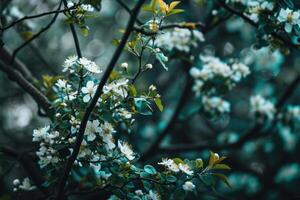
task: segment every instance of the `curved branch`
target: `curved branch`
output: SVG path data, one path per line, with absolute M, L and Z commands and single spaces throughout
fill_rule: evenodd
M 31 83 L 26 79 L 24 77 L 20 72 L 5 64 L 1 62 L 0 63 L 0 70 L 1 70 L 7 74 L 10 79 L 14 81 L 25 91 L 29 94 L 30 94 L 33 99 L 35 100 L 38 105 L 40 105 L 47 114 L 50 117 L 52 112 L 51 103 L 46 96 L 42 93 Z
M 36 80 L 33 76 L 29 69 L 25 66 L 25 64 L 18 59 L 16 59 L 13 65 L 14 67 L 20 71 L 25 78 L 31 82 L 34 82 Z M 10 65 L 11 59 L 12 61 L 12 54 L 5 46 L 1 48 L 0 49 L 0 60 L 2 60 L 6 65 Z
M 82 119 L 73 151 L 67 162 L 65 169 L 63 171 L 62 175 L 59 180 L 57 190 L 56 199 L 59 200 L 63 199 L 64 193 L 64 189 L 70 172 L 74 163 L 79 152 L 80 148 L 83 138 L 85 130 L 89 117 L 97 103 L 99 98 L 103 92 L 103 88 L 108 79 L 110 75 L 125 46 L 130 35 L 133 30 L 134 24 L 139 12 L 141 7 L 146 0 L 139 0 L 133 10 L 130 18 L 125 32 L 120 43 L 113 56 L 100 82 L 94 96 L 91 101 L 89 105 L 86 109 L 85 113 Z

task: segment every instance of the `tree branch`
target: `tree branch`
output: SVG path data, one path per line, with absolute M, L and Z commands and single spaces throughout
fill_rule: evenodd
M 178 153 L 186 151 L 200 151 L 209 148 L 215 151 L 216 151 L 224 149 L 236 149 L 241 147 L 245 142 L 264 136 L 266 136 L 270 131 L 269 129 L 262 134 L 262 128 L 264 127 L 263 124 L 257 124 L 254 126 L 241 137 L 237 142 L 229 144 L 220 145 L 215 143 L 216 144 L 211 144 L 208 142 L 204 142 L 196 144 L 183 144 L 166 147 L 161 147 L 158 152 L 165 153 Z M 295 90 L 300 82 L 300 75 L 298 75 L 288 86 L 284 93 L 282 95 L 277 102 L 275 106 L 278 114 L 281 109 L 282 109 L 284 105 L 292 95 Z M 276 121 L 274 120 L 272 125 L 271 127 L 272 129 L 275 125 Z
M 24 169 L 30 178 L 41 192 L 46 195 L 49 194 L 49 191 L 44 187 L 42 185 L 45 181 L 45 180 L 42 174 L 32 161 L 26 154 L 27 153 L 20 153 L 11 148 L 7 147 L 0 147 L 0 152 L 9 157 L 11 157 L 15 159 L 21 163 Z
M 18 69 L 25 78 L 31 82 L 34 82 L 36 80 L 33 76 L 29 69 L 25 66 L 25 64 L 18 59 L 16 59 L 13 65 L 16 69 Z M 5 46 L 1 48 L 0 49 L 0 60 L 2 60 L 6 65 L 10 65 L 10 63 L 12 59 L 12 54 Z
M 78 37 L 76 32 L 75 27 L 73 23 L 72 24 L 71 22 L 70 27 L 74 41 L 75 45 L 78 58 L 81 58 L 82 56 L 82 55 L 79 42 Z M 67 0 L 63 0 L 65 8 L 66 6 L 67 8 Z
M 103 92 L 103 88 L 110 75 L 125 46 L 130 35 L 133 30 L 134 24 L 139 12 L 141 7 L 146 0 L 139 0 L 133 10 L 130 18 L 125 32 L 120 43 L 113 56 L 100 82 L 94 96 L 86 110 L 81 122 L 74 148 L 72 154 L 69 158 L 61 176 L 58 183 L 57 191 L 56 195 L 56 199 L 59 200 L 63 199 L 64 193 L 64 189 L 70 172 L 74 163 L 79 152 L 80 148 L 83 138 L 85 130 L 89 117 L 93 110 L 96 105 L 99 98 Z
M 257 28 L 259 27 L 259 25 L 253 21 L 248 17 L 241 12 L 239 11 L 237 11 L 229 6 L 222 0 L 216 0 L 219 5 L 229 12 L 240 17 L 246 21 L 248 23 L 254 27 Z M 278 34 L 274 32 L 270 34 L 272 35 L 272 36 L 280 40 L 289 46 L 290 47 L 299 50 L 299 46 L 287 40 Z
M 11 62 L 13 65 L 16 56 L 19 51 L 24 48 L 24 47 L 35 39 L 39 37 L 42 33 L 46 31 L 53 25 L 57 18 L 59 14 L 59 12 L 57 12 L 53 18 L 48 24 L 48 25 L 43 28 L 37 33 L 14 50 L 13 55 L 12 53 L 12 58 Z M 61 0 L 57 10 L 61 10 L 60 9 L 62 5 L 62 1 Z
M 77 4 L 73 6 L 72 7 L 60 10 L 58 10 L 50 11 L 34 15 L 30 16 L 26 16 L 17 20 L 6 26 L 2 28 L 0 28 L 0 30 L 4 32 L 6 30 L 14 26 L 19 23 L 24 21 L 24 20 L 37 18 L 50 15 L 53 14 L 63 13 L 64 12 L 73 10 L 79 5 L 81 4 Z
M 180 113 L 188 99 L 188 95 L 192 87 L 193 81 L 188 72 L 189 67 L 187 67 L 187 74 L 185 86 L 174 112 L 173 113 L 167 125 L 163 131 L 163 132 L 159 134 L 159 135 L 156 139 L 150 146 L 141 156 L 139 160 L 139 161 L 144 162 L 150 157 L 154 155 L 158 152 L 159 146 L 163 140 L 171 130 L 177 119 Z M 185 65 L 188 63 L 182 63 Z M 191 65 L 189 64 L 188 64 L 189 66 Z
M 35 100 L 38 105 L 42 107 L 45 112 L 46 112 L 48 116 L 51 116 L 53 112 L 52 111 L 51 104 L 46 96 L 39 91 L 35 86 L 26 79 L 24 77 L 20 72 L 3 63 L 4 62 L 0 62 L 0 70 L 1 70 L 7 74 L 10 79 L 14 81 L 25 91 L 29 94 L 30 94 L 33 99 Z

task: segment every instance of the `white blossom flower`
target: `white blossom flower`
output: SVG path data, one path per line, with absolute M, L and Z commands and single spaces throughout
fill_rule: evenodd
M 185 191 L 193 191 L 195 189 L 195 185 L 190 181 L 186 181 L 182 187 Z
M 178 165 L 171 159 L 164 158 L 163 157 L 162 162 L 157 163 L 160 165 L 162 165 L 168 168 L 168 170 L 169 170 L 176 173 L 180 171 Z
M 89 12 L 93 12 L 94 11 L 94 7 L 92 5 L 88 4 L 81 4 L 80 6 L 84 11 Z
M 120 80 L 116 80 L 110 83 L 105 85 L 103 88 L 103 93 L 106 94 L 110 92 L 112 92 L 117 95 L 123 98 L 127 98 L 126 97 L 128 93 L 126 89 L 127 89 L 129 81 L 128 79 L 118 79 Z
M 94 141 L 96 138 L 96 133 L 100 133 L 101 129 L 99 125 L 100 125 L 100 124 L 99 120 L 94 120 L 92 121 L 88 121 L 86 127 L 85 133 L 87 136 L 87 141 Z
M 133 160 L 135 157 L 134 153 L 131 148 L 127 142 L 124 142 L 120 140 L 118 140 L 118 147 L 122 153 L 126 156 L 128 160 Z
M 124 118 L 125 119 L 131 119 L 132 117 L 132 113 L 125 109 L 125 108 L 121 108 L 116 110 L 117 114 Z
M 237 82 L 238 82 L 242 79 L 240 78 L 244 78 L 250 74 L 250 72 L 249 67 L 242 63 L 234 63 L 232 66 L 233 73 L 232 75 L 232 79 Z
M 276 112 L 276 110 L 274 104 L 270 101 L 267 100 L 260 95 L 255 95 L 257 96 L 252 96 L 250 99 L 250 104 L 251 110 L 250 108 L 251 113 L 255 114 L 259 114 L 260 116 L 264 116 L 271 120 L 273 119 Z
M 18 186 L 20 184 L 20 180 L 18 179 L 14 179 L 13 181 L 13 185 L 16 186 Z
M 31 185 L 30 180 L 27 176 L 22 182 L 22 183 L 20 186 L 19 184 L 19 188 L 25 191 L 29 191 L 35 189 L 35 187 Z
M 194 173 L 190 168 L 189 165 L 180 163 L 179 164 L 178 166 L 181 171 L 188 175 L 192 176 Z
M 65 60 L 63 66 L 63 70 L 61 71 L 65 72 L 69 70 L 71 74 L 72 73 L 74 72 L 74 69 L 72 69 L 72 66 L 77 63 L 78 57 L 74 55 L 70 56 Z
M 196 94 L 196 96 L 199 96 L 201 91 L 204 84 L 204 82 L 200 80 L 196 80 L 194 84 L 192 90 L 193 88 L 193 90 Z
M 128 68 L 128 63 L 127 62 L 123 62 L 122 64 L 121 62 L 121 68 L 123 68 L 125 70 L 129 69 Z
M 50 129 L 50 126 L 45 126 L 45 127 L 38 129 L 33 130 L 33 137 L 32 141 L 34 142 L 38 142 L 45 138 L 47 136 Z
M 67 81 L 63 79 L 58 79 L 56 83 L 54 84 L 60 89 L 70 89 L 71 85 L 67 84 Z
M 103 142 L 106 143 L 108 149 L 110 150 L 114 149 L 116 145 L 115 144 L 114 139 L 112 135 L 115 131 L 111 124 L 107 122 L 104 122 L 104 124 L 101 124 L 100 129 L 100 135 L 103 139 Z
M 153 65 L 149 63 L 145 65 L 145 68 L 148 69 L 152 69 L 153 67 Z
M 100 67 L 94 62 L 89 60 L 88 59 L 83 57 L 84 58 L 80 58 L 79 60 L 79 64 L 81 64 L 84 68 L 93 73 L 97 74 L 102 73 L 102 71 Z
M 93 81 L 88 81 L 86 85 L 86 87 L 82 87 L 81 92 L 82 90 L 82 93 L 86 94 L 83 98 L 83 102 L 85 102 L 85 103 L 90 101 L 90 100 L 94 95 L 97 89 L 97 84 L 96 87 Z
M 155 91 L 157 89 L 154 85 L 150 85 L 149 88 L 150 91 Z
M 284 23 L 284 28 L 287 33 L 290 33 L 295 25 L 300 25 L 300 12 L 298 11 L 294 11 L 288 8 L 284 9 L 282 7 L 277 18 L 279 22 Z

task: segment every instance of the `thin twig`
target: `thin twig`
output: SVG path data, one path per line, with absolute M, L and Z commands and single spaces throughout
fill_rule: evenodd
M 39 32 L 34 35 L 29 39 L 14 50 L 13 55 L 12 53 L 12 58 L 11 62 L 13 65 L 16 56 L 19 51 L 24 48 L 24 47 L 35 39 L 39 37 L 42 33 L 46 31 L 53 25 L 57 18 L 59 14 L 59 12 L 57 12 L 53 18 L 48 24 L 48 25 L 41 29 Z M 60 9 L 62 5 L 62 1 L 61 0 L 57 10 L 61 10 Z
M 2 28 L 0 28 L 0 30 L 4 32 L 6 30 L 10 28 L 23 21 L 28 19 L 32 19 L 41 17 L 50 15 L 55 14 L 62 13 L 68 11 L 74 10 L 79 4 L 77 4 L 73 6 L 72 7 L 60 10 L 57 10 L 46 12 L 43 13 L 30 16 L 26 16 L 17 20 L 6 26 Z

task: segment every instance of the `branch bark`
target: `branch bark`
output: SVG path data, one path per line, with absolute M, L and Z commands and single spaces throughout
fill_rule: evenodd
M 0 70 L 1 70 L 7 74 L 10 79 L 14 81 L 25 91 L 29 94 L 31 95 L 31 96 L 42 109 L 46 112 L 49 117 L 52 116 L 53 110 L 52 112 L 51 103 L 46 96 L 42 93 L 31 83 L 18 71 L 7 65 L 2 62 L 0 62 Z

